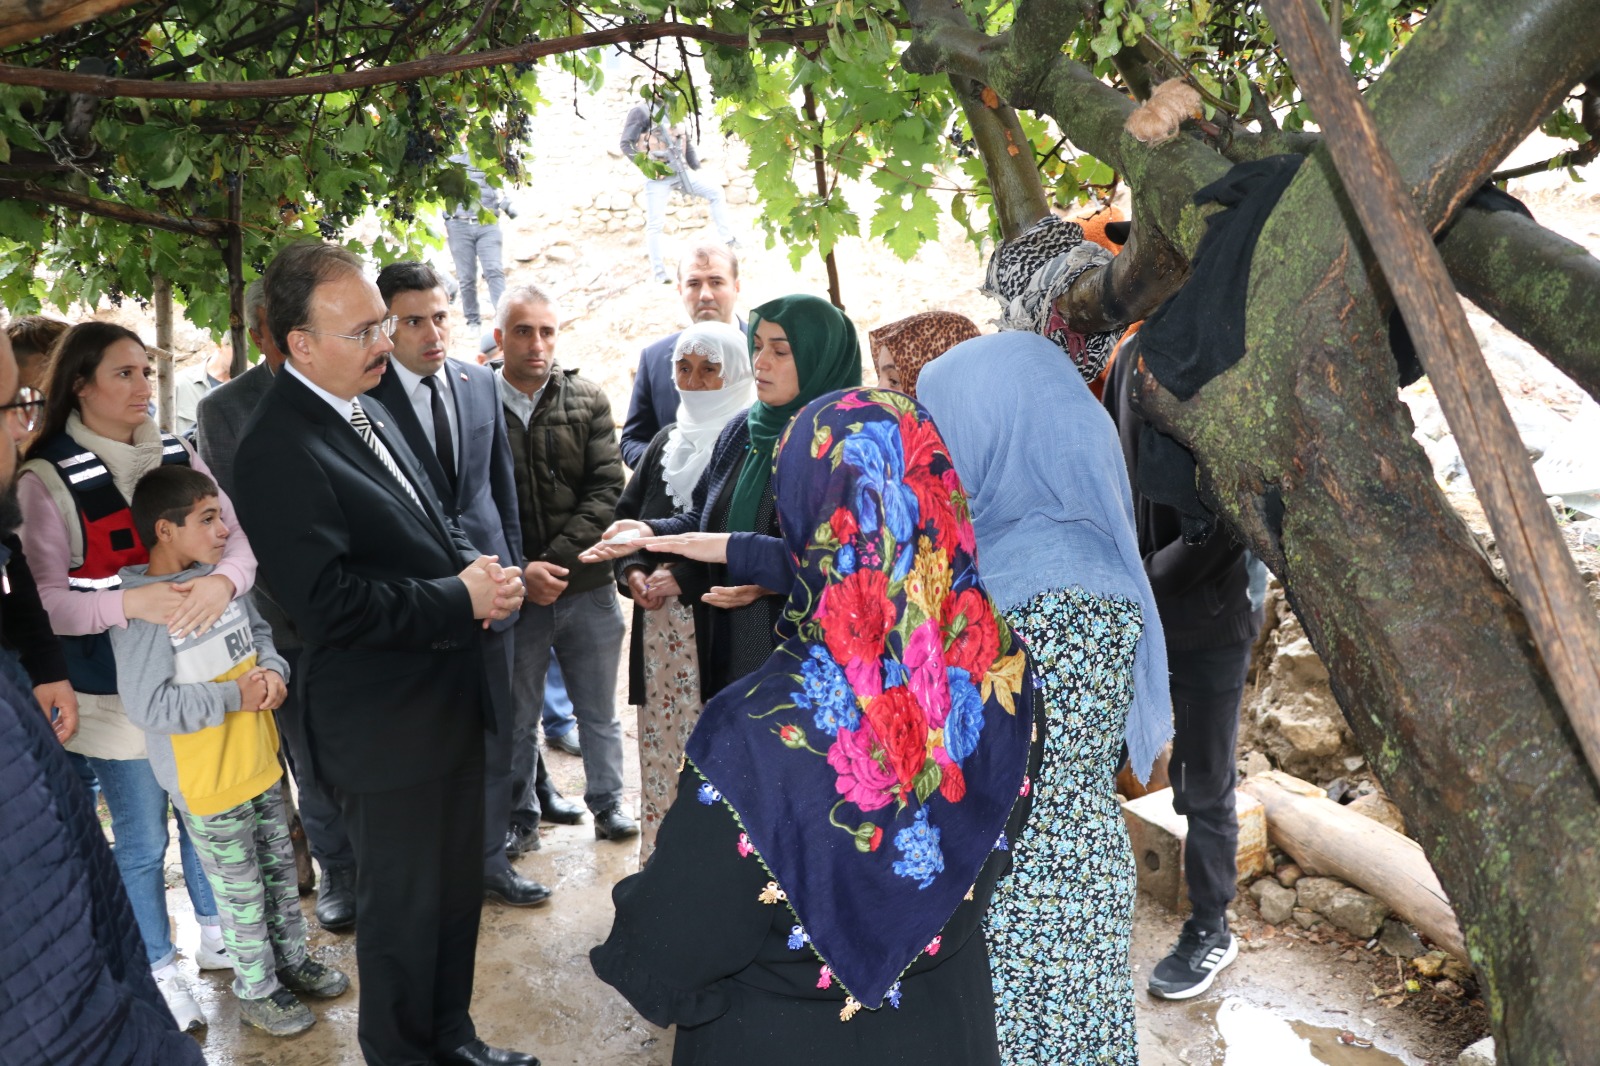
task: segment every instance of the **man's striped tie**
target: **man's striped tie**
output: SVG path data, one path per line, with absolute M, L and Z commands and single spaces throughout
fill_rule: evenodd
M 376 436 L 369 420 L 358 400 L 352 400 L 350 423 L 365 443 L 375 453 L 386 468 L 400 483 L 419 508 L 423 510 L 421 502 L 412 484 L 402 471 L 389 451 Z

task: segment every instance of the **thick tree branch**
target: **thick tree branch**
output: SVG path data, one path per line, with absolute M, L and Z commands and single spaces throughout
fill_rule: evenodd
M 260 99 L 310 96 L 432 77 L 481 68 L 529 61 L 608 44 L 638 44 L 663 38 L 688 38 L 735 48 L 749 47 L 748 36 L 686 23 L 668 22 L 628 25 L 569 36 L 458 55 L 438 55 L 396 64 L 324 75 L 251 81 L 151 81 L 144 79 L 80 75 L 67 72 L 0 64 L 0 84 L 22 85 L 99 97 L 205 100 Z M 756 42 L 790 44 L 827 39 L 830 29 L 827 24 L 766 30 L 757 35 Z M 866 29 L 866 21 L 857 21 L 856 29 Z
M 139 0 L 0 0 L 0 46 L 15 44 L 57 32 L 131 6 Z
M 1578 83 L 1594 73 L 1600 62 L 1600 19 L 1595 18 L 1593 0 L 1543 0 L 1537 3 L 1510 3 L 1505 0 L 1453 0 L 1436 6 L 1365 97 L 1384 142 L 1394 157 L 1424 219 L 1436 232 L 1518 144 L 1525 140 Z
M 227 225 L 222 222 L 205 218 L 186 219 L 148 211 L 118 202 L 100 199 L 68 190 L 45 188 L 28 181 L 0 180 L 0 198 L 8 198 L 79 211 L 133 225 L 210 238 L 221 238 L 227 234 Z
M 1600 272 L 1600 261 L 1583 247 L 1517 213 L 1463 210 L 1439 248 L 1461 292 L 1577 381 L 1590 395 L 1600 399 Z
M 960 76 L 950 76 L 950 83 L 961 103 L 984 163 L 1004 239 L 1011 239 L 1048 214 L 1050 207 L 1032 151 L 1014 111 L 987 87 Z

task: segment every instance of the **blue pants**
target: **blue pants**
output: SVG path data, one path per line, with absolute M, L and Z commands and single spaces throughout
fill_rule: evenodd
M 572 702 L 567 692 L 559 661 L 551 655 L 544 688 L 544 703 L 542 714 L 543 731 L 547 739 L 567 735 L 576 725 Z
M 87 762 L 94 771 L 111 812 L 114 841 L 113 851 L 152 969 L 162 967 L 175 958 L 165 900 L 164 859 L 169 840 L 167 826 L 169 799 L 152 772 L 147 759 L 116 760 L 88 758 Z M 218 911 L 213 895 L 182 819 L 178 821 L 181 860 L 186 884 L 196 917 L 204 924 L 216 924 Z

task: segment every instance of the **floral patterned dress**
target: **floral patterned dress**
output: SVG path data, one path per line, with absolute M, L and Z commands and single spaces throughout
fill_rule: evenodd
M 694 612 L 673 597 L 661 609 L 642 613 L 644 656 L 645 699 L 638 711 L 642 811 L 640 863 L 651 857 L 661 819 L 675 797 L 684 748 L 701 712 L 700 681 L 696 658 Z
M 1027 646 L 1044 686 L 1047 721 L 1043 767 L 1036 785 L 1033 815 L 1013 850 L 1013 871 L 997 890 L 986 920 L 1001 1055 L 1004 1066 L 1138 1066 L 1132 974 L 1128 963 L 1136 877 L 1131 848 L 1113 786 L 1132 694 L 1134 654 L 1143 625 L 1139 605 L 1121 597 L 1102 597 L 1073 589 L 1045 591 L 1006 616 Z

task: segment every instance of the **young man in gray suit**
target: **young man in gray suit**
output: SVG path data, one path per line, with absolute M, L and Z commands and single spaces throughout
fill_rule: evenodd
M 400 432 L 423 467 L 448 518 L 457 524 L 480 552 L 508 561 L 521 561 L 521 535 L 515 482 L 505 420 L 491 370 L 448 357 L 450 310 L 443 279 L 426 263 L 392 263 L 379 273 L 376 285 L 396 323 L 390 369 L 369 393 L 387 408 Z M 518 907 L 545 903 L 551 890 L 514 872 L 505 850 L 512 805 L 512 739 L 515 718 L 511 692 L 513 618 L 492 625 L 485 641 L 493 723 L 485 738 L 485 893 L 488 898 Z M 551 790 L 541 799 L 564 805 L 569 816 L 581 817 L 581 810 Z
M 315 910 L 319 924 L 331 931 L 347 931 L 355 925 L 355 858 L 336 795 L 312 762 L 297 687 L 290 685 L 288 696 L 274 714 L 297 788 L 299 812 L 309 848 L 323 870 Z M 245 373 L 201 397 L 196 414 L 197 448 L 225 493 L 236 497 L 234 458 L 242 431 L 286 359 L 266 328 L 266 304 L 262 280 L 252 282 L 245 292 L 244 309 L 249 335 L 263 358 Z M 259 581 L 252 593 L 254 604 L 272 629 L 274 643 L 295 671 L 303 643 L 292 622 Z

